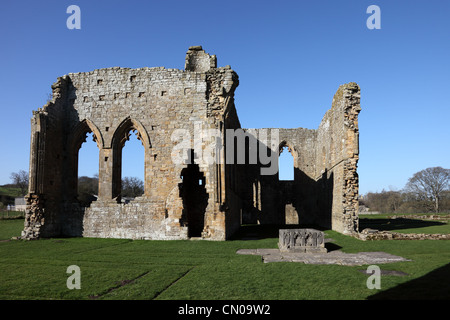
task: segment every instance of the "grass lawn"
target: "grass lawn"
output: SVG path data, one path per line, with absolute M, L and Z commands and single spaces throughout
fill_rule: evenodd
M 380 299 L 450 299 L 449 281 L 450 277 L 450 243 L 446 241 L 427 240 L 391 241 L 361 241 L 327 229 L 325 237 L 332 238 L 333 247 L 345 252 L 382 251 L 404 257 L 413 261 L 378 265 L 383 270 L 403 271 L 408 276 L 381 275 L 381 290 L 366 288 L 368 276 L 359 270 L 365 270 L 368 266 L 311 265 L 291 262 L 262 263 L 260 256 L 237 255 L 236 250 L 244 248 L 276 248 L 278 239 L 270 232 L 261 232 L 258 240 L 235 240 L 223 242 L 207 241 L 155 241 L 115 239 L 61 238 L 35 241 L 9 240 L 12 236 L 18 236 L 23 227 L 23 220 L 0 220 L 0 244 L 0 299 L 55 299 L 142 300 L 146 299 L 165 300 L 270 300 L 325 299 L 329 300 Z M 78 265 L 81 271 L 81 290 L 69 290 L 65 284 L 69 276 L 66 272 L 69 265 Z
M 442 213 L 440 214 L 413 214 L 409 215 L 395 214 L 384 214 L 360 215 L 360 230 L 367 228 L 372 228 L 385 231 L 393 231 L 401 233 L 413 233 L 436 234 L 450 234 L 450 213 Z M 415 216 L 433 216 L 440 216 L 444 219 L 440 220 L 416 219 Z M 396 217 L 395 220 L 391 218 Z M 411 215 L 411 218 L 407 217 Z
M 6 219 L 19 218 L 23 219 L 25 214 L 24 212 L 20 211 L 8 211 L 4 210 L 6 211 L 0 211 L 0 219 Z
M 21 231 L 23 230 L 24 226 L 24 219 L 0 219 L 0 241 L 3 240 L 11 239 L 12 237 L 16 237 L 21 235 Z M 0 255 L 0 259 L 4 258 Z

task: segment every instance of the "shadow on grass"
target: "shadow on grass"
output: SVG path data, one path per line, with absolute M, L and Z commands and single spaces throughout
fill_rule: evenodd
M 325 247 L 327 250 L 327 252 L 329 252 L 342 249 L 342 247 L 334 243 L 330 242 L 327 242 L 326 240 Z
M 309 225 L 243 225 L 239 230 L 230 240 L 258 240 L 271 238 L 279 239 L 279 229 L 287 229 L 310 228 L 323 231 L 327 230 L 321 227 Z M 342 249 L 342 247 L 332 242 L 334 240 L 325 238 L 325 247 L 327 250 L 329 252 L 337 250 Z
M 366 228 L 376 229 L 382 231 L 388 231 L 402 229 L 410 229 L 427 227 L 434 226 L 444 225 L 445 223 L 440 222 L 436 221 L 430 221 L 414 219 L 399 218 L 395 219 L 383 219 L 359 218 L 359 226 L 360 230 L 364 230 Z
M 264 225 L 242 225 L 238 231 L 234 234 L 230 240 L 257 240 L 269 238 L 279 238 L 279 230 L 282 229 L 312 228 L 318 230 L 325 230 L 322 228 L 317 226 L 305 225 L 282 225 L 266 224 Z
M 232 236 L 231 240 L 256 240 L 270 238 L 278 238 L 278 231 L 281 226 L 271 225 L 242 225 L 236 233 Z
M 368 297 L 369 300 L 414 300 L 418 299 L 423 300 L 450 300 L 450 289 L 448 283 L 450 276 L 450 263 L 433 271 L 432 271 L 424 276 L 399 285 L 395 287 Z

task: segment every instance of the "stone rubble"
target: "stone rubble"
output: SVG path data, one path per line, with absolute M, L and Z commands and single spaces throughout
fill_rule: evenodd
M 358 239 L 366 241 L 373 240 L 450 240 L 450 234 L 434 234 L 412 233 L 403 233 L 387 231 L 379 231 L 374 229 L 366 228 L 357 235 Z

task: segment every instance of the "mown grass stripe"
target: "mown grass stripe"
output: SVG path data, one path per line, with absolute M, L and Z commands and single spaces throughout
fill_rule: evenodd
M 195 268 L 196 267 L 192 267 L 185 272 L 179 277 L 172 282 L 162 290 L 156 294 L 153 298 L 153 299 L 157 299 L 160 295 L 169 289 L 173 286 L 183 278 Z
M 119 282 L 116 286 L 109 288 L 104 292 L 97 295 L 91 295 L 90 294 L 89 299 L 94 300 L 103 297 L 108 294 L 109 294 L 115 290 L 116 290 L 127 285 L 132 284 L 137 280 L 147 275 L 151 271 L 147 271 L 139 275 L 133 279 L 129 280 L 123 280 Z

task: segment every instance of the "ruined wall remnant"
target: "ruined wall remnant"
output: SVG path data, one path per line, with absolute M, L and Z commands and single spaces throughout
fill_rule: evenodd
M 186 51 L 185 70 L 167 69 L 162 67 L 132 69 L 115 67 L 80 73 L 71 73 L 59 78 L 53 86 L 53 100 L 33 113 L 31 124 L 30 167 L 30 181 L 25 222 L 22 237 L 28 239 L 63 236 L 103 237 L 141 239 L 179 239 L 198 238 L 216 240 L 226 240 L 244 223 L 285 223 L 316 224 L 346 233 L 357 232 L 358 224 L 357 208 L 358 180 L 356 170 L 358 158 L 358 137 L 359 87 L 353 83 L 341 86 L 334 97 L 332 105 L 317 130 L 303 129 L 276 129 L 278 139 L 276 143 L 261 140 L 269 129 L 242 129 L 234 102 L 234 93 L 239 83 L 238 75 L 229 67 L 217 67 L 217 58 L 205 52 L 199 45 Z M 144 149 L 145 159 L 144 194 L 129 203 L 122 202 L 122 149 L 131 134 L 136 134 Z M 99 150 L 99 184 L 98 199 L 85 209 L 78 201 L 78 152 L 88 133 L 92 133 Z M 294 180 L 287 183 L 278 180 L 278 174 L 261 175 L 262 169 L 268 167 L 267 163 L 249 161 L 255 144 L 251 144 L 252 139 L 256 141 L 257 149 L 278 154 L 284 146 L 294 155 Z M 227 162 L 227 153 L 232 147 L 226 139 L 227 130 L 241 131 L 250 134 L 245 145 L 245 163 Z M 203 142 L 212 140 L 210 136 L 198 138 L 198 132 L 214 132 L 222 147 L 215 152 L 215 162 L 204 162 L 201 158 L 206 149 Z M 174 162 L 174 153 L 179 151 L 180 141 L 188 136 L 182 151 L 185 158 L 182 162 Z
M 301 128 L 289 129 L 278 128 L 279 140 L 279 145 L 271 151 L 280 153 L 283 147 L 287 147 L 294 160 L 294 181 L 279 181 L 278 175 L 268 176 L 260 176 L 260 164 L 247 166 L 241 173 L 239 183 L 241 187 L 241 198 L 243 202 L 243 223 L 261 223 L 315 225 L 335 230 L 347 234 L 354 234 L 358 232 L 358 185 L 357 164 L 359 157 L 359 140 L 358 117 L 360 110 L 360 89 L 356 83 L 350 83 L 340 86 L 333 98 L 331 109 L 326 112 L 318 129 L 313 130 Z M 253 130 L 257 136 L 261 130 L 274 130 L 272 129 L 257 129 Z
M 185 68 L 186 71 L 205 72 L 209 71 L 217 67 L 217 60 L 215 55 L 211 56 L 204 51 L 201 46 L 193 46 L 189 48 L 189 49 L 186 55 Z
M 359 158 L 359 140 L 358 117 L 360 110 L 360 91 L 359 86 L 355 83 L 348 83 L 348 84 L 340 86 L 333 98 L 332 107 L 325 115 L 318 129 L 317 154 L 317 168 L 316 173 L 317 177 L 322 176 L 324 180 L 332 178 L 332 184 L 325 193 L 331 204 L 331 228 L 339 232 L 352 234 L 358 231 L 358 182 L 357 165 Z

